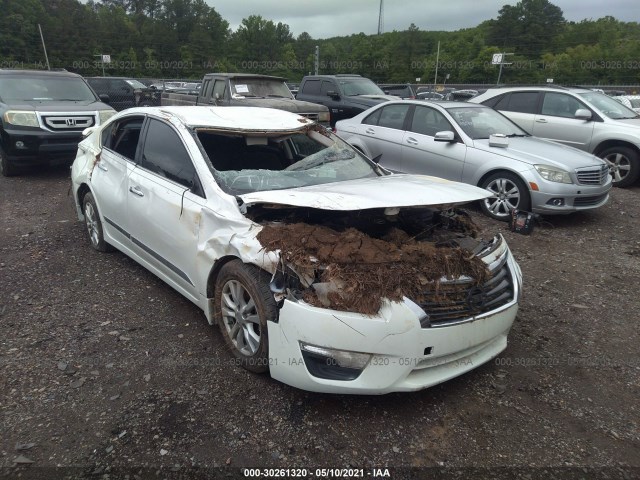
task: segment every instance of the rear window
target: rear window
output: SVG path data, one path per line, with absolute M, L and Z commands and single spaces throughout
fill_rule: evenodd
M 538 92 L 513 92 L 509 95 L 505 95 L 494 107 L 494 109 L 515 112 L 536 114 L 537 109 L 537 105 L 539 94 Z

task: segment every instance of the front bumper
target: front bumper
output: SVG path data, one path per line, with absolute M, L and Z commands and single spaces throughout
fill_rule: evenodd
M 421 327 L 415 304 L 405 298 L 404 302 L 386 302 L 375 317 L 314 307 L 303 302 L 285 300 L 277 322 L 268 322 L 270 372 L 273 378 L 295 387 L 310 391 L 349 394 L 381 394 L 424 389 L 465 373 L 489 361 L 507 347 L 507 335 L 516 317 L 521 287 L 521 274 L 518 265 L 507 249 L 509 269 L 514 287 L 514 296 L 510 302 L 497 309 L 453 325 L 428 328 Z M 358 377 L 352 380 L 333 380 L 316 377 L 309 372 L 301 351 L 300 342 L 334 349 L 373 354 Z
M 597 186 L 586 186 L 563 184 L 551 191 L 531 191 L 532 211 L 536 213 L 545 214 L 566 214 L 578 211 L 598 208 L 606 204 L 609 198 L 609 192 L 612 187 L 610 179 L 605 185 Z
M 8 159 L 17 166 L 46 165 L 61 163 L 70 163 L 76 156 L 78 145 L 82 138 L 81 132 L 48 132 L 37 128 L 32 129 L 7 129 L 2 132 L 2 144 Z

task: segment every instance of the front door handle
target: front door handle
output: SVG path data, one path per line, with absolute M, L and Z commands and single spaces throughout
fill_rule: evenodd
M 415 139 L 411 137 L 410 137 L 406 139 L 406 142 L 411 145 L 418 145 L 418 141 Z
M 105 164 L 101 161 L 100 160 L 97 164 L 98 168 L 106 172 L 108 169 L 107 165 Z
M 539 123 L 548 123 L 548 121 L 547 120 L 543 118 L 536 119 L 536 122 Z
M 131 186 L 129 189 L 129 191 L 137 196 L 142 197 L 144 197 L 144 193 L 142 192 L 138 186 Z
M 372 135 L 375 134 L 375 130 L 371 128 L 367 128 L 365 131 L 365 133 Z

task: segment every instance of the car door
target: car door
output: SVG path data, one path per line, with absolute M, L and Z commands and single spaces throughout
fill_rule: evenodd
M 573 96 L 558 92 L 545 92 L 540 112 L 535 118 L 532 134 L 543 139 L 553 140 L 589 152 L 595 121 L 575 118 L 575 112 L 579 109 L 590 110 L 586 105 Z
M 189 152 L 178 132 L 169 123 L 150 117 L 145 127 L 140 164 L 130 173 L 127 194 L 127 208 L 130 225 L 131 240 L 138 255 L 149 264 L 171 285 L 193 301 L 198 301 L 198 292 L 195 284 L 197 244 L 202 210 L 205 204 L 204 194 Z
M 128 228 L 129 224 L 126 209 L 128 182 L 128 177 L 135 167 L 135 159 L 138 151 L 140 135 L 145 117 L 140 115 L 136 115 L 123 118 L 113 123 L 102 132 L 102 150 L 91 175 L 91 187 L 99 210 L 104 218 L 103 226 L 106 236 L 111 240 L 127 248 L 130 248 Z
M 406 173 L 430 175 L 458 181 L 462 178 L 467 148 L 465 144 L 460 140 L 456 130 L 443 113 L 433 107 L 423 106 L 416 106 L 407 130 L 404 135 L 402 143 L 402 161 L 401 170 Z M 454 133 L 456 141 L 452 142 L 435 142 L 435 134 L 442 131 L 450 131 Z
M 385 167 L 395 171 L 402 171 L 402 148 L 405 126 L 405 121 L 412 104 L 389 104 L 375 110 L 372 114 L 365 118 L 358 127 L 358 133 L 366 146 L 372 158 L 379 157 L 379 163 Z

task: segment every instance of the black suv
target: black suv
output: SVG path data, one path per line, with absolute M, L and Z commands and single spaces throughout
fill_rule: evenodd
M 298 92 L 296 96 L 296 100 L 308 101 L 324 105 L 329 108 L 331 117 L 330 121 L 332 128 L 337 121 L 355 116 L 365 110 L 382 102 L 399 98 L 394 96 L 388 96 L 372 81 L 359 75 L 311 75 L 303 78 Z
M 155 89 L 148 87 L 139 81 L 135 79 L 124 77 L 87 77 L 86 79 L 93 89 L 100 95 L 108 95 L 110 100 L 110 104 L 115 110 L 120 111 L 128 108 L 160 105 L 161 92 Z
M 111 107 L 101 102 L 109 102 L 107 97 L 98 98 L 95 93 L 81 76 L 69 72 L 26 70 L 0 70 L 0 173 L 4 176 L 15 175 L 20 166 L 64 163 L 72 161 L 75 157 L 78 145 L 84 129 L 100 124 L 116 113 Z

